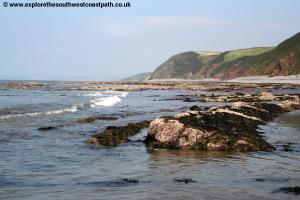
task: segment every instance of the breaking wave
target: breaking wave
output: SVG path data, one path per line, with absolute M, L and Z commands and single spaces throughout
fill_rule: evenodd
M 70 107 L 62 109 L 50 110 L 43 112 L 38 112 L 20 113 L 16 113 L 10 114 L 0 115 L 0 119 L 5 119 L 19 117 L 31 116 L 46 115 L 58 114 L 67 113 L 71 113 L 75 112 L 79 109 L 83 109 L 86 107 L 90 107 L 103 106 L 107 107 L 115 105 L 117 103 L 119 103 L 123 100 L 121 99 L 125 97 L 129 94 L 127 92 L 109 91 L 106 91 L 102 92 L 92 92 L 81 95 L 81 96 L 92 97 L 101 97 L 99 98 L 92 99 L 87 102 Z
M 111 96 L 109 97 L 105 97 L 97 99 L 92 100 L 90 101 L 90 105 L 91 107 L 100 106 L 113 106 L 113 105 L 122 101 L 120 97 L 116 96 Z

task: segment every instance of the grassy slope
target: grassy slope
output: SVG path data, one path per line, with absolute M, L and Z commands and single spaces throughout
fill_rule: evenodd
M 260 55 L 261 54 L 269 51 L 275 48 L 276 47 L 253 47 L 255 48 L 242 49 L 230 51 L 225 52 L 210 62 L 210 69 L 207 70 L 206 75 L 206 76 L 210 77 L 214 77 L 221 72 L 225 70 L 230 66 L 232 65 L 231 63 L 238 59 L 243 58 L 248 58 L 252 56 Z M 216 66 L 215 68 L 211 67 L 215 65 Z
M 209 75 L 213 77 L 228 78 L 234 78 L 230 76 L 235 76 L 262 75 L 279 75 L 300 74 L 300 33 L 299 33 L 279 44 L 277 47 L 265 52 L 258 55 L 247 56 L 243 56 L 234 60 L 227 62 L 223 63 Z
M 271 50 L 275 48 L 276 47 L 257 47 L 255 48 L 243 49 L 231 51 L 227 53 L 224 57 L 223 63 L 224 62 L 229 62 L 237 59 L 241 57 L 248 56 L 253 56 L 261 54 Z

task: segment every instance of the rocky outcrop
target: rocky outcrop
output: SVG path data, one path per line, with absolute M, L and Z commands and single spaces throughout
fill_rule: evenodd
M 145 144 L 150 148 L 187 149 L 200 150 L 240 151 L 271 151 L 275 148 L 265 141 L 263 137 L 257 132 L 258 125 L 263 124 L 284 112 L 299 108 L 299 102 L 286 101 L 279 104 L 255 103 L 249 104 L 241 102 L 237 102 L 230 106 L 213 107 L 205 111 L 198 111 L 194 106 L 192 110 L 172 116 L 158 117 L 151 122 L 149 128 L 149 133 L 146 139 Z
M 124 126 L 108 126 L 102 133 L 96 134 L 89 138 L 86 142 L 86 143 L 91 144 L 100 144 L 105 146 L 114 147 L 120 144 L 124 143 L 128 141 L 128 137 L 136 134 L 144 128 L 148 127 L 150 122 L 151 121 L 141 121 L 143 122 L 135 123 L 129 123 L 128 125 Z
M 178 96 L 174 98 L 166 99 L 164 100 L 181 100 L 184 102 L 218 102 L 223 103 L 244 102 L 257 102 L 278 101 L 296 101 L 299 99 L 299 95 L 287 95 L 289 94 L 283 95 L 274 95 L 270 92 L 262 92 L 259 94 L 245 94 L 238 92 L 234 94 L 226 94 L 218 95 L 213 93 L 210 95 L 200 94 L 184 95 Z

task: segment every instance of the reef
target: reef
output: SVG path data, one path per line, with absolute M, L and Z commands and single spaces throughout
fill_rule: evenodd
M 259 125 L 261 125 L 285 112 L 300 108 L 299 104 L 299 100 L 295 101 L 286 101 L 279 103 L 254 103 L 236 102 L 231 105 L 212 107 L 206 110 L 202 110 L 198 107 L 194 106 L 188 111 L 180 113 L 174 116 L 165 116 L 154 119 L 149 126 L 149 132 L 146 138 L 145 143 L 148 148 L 185 149 L 198 150 L 236 151 L 244 152 L 247 151 L 270 151 L 275 150 L 273 146 L 267 142 L 257 129 Z

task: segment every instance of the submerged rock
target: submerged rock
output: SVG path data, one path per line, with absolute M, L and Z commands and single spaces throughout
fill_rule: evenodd
M 41 127 L 37 129 L 40 131 L 47 131 L 55 129 L 57 129 L 57 127 L 49 126 L 45 126 L 47 127 Z
M 116 120 L 119 118 L 112 116 L 92 116 L 90 117 L 82 118 L 77 121 L 80 123 L 91 123 L 97 120 Z
M 284 112 L 299 108 L 299 102 L 288 102 L 280 104 L 255 103 L 249 104 L 241 102 L 237 102 L 230 106 L 225 106 L 213 107 L 205 111 L 198 111 L 198 109 L 194 109 L 186 112 L 180 113 L 174 116 L 159 117 L 153 120 L 149 126 L 149 131 L 145 143 L 150 148 L 188 149 L 199 150 L 241 151 L 270 151 L 275 150 L 273 146 L 266 142 L 257 130 L 258 126 L 259 125 L 263 124 Z
M 123 177 L 122 181 L 128 183 L 138 184 L 139 182 L 139 180 L 138 179 L 124 178 Z
M 148 127 L 150 122 L 151 121 L 141 121 L 143 122 L 135 123 L 129 123 L 128 125 L 124 126 L 108 126 L 102 133 L 94 135 L 87 140 L 86 143 L 91 144 L 100 144 L 106 146 L 114 147 L 120 144 L 124 143 L 128 141 L 128 137 L 136 134 L 144 128 Z
M 172 180 L 176 182 L 188 184 L 189 183 L 193 183 L 198 182 L 193 180 L 194 179 L 188 178 L 177 178 L 179 179 L 174 179 Z
M 297 186 L 293 187 L 284 187 L 279 189 L 279 191 L 286 193 L 291 193 L 297 195 L 299 195 L 300 193 L 300 186 Z

